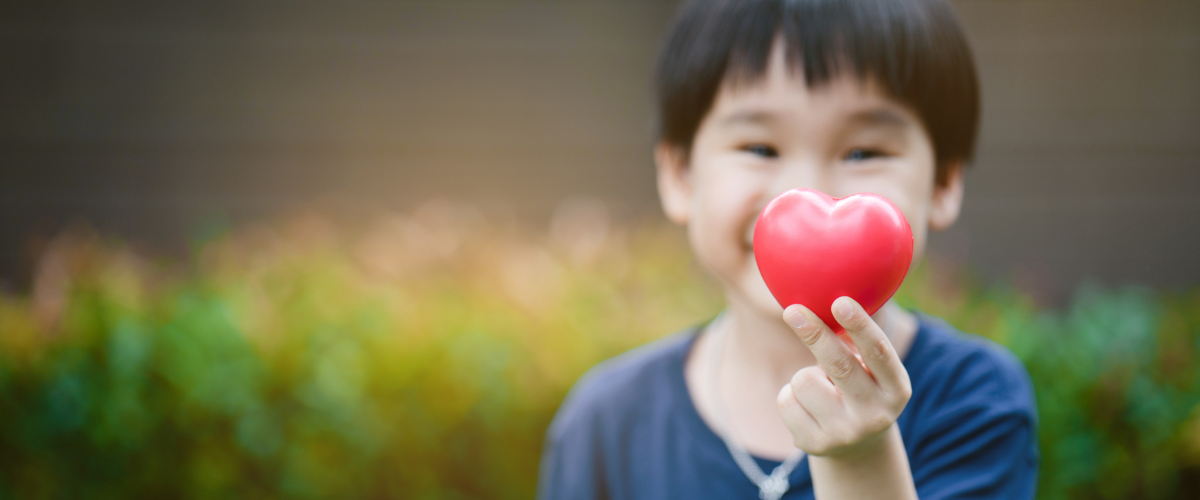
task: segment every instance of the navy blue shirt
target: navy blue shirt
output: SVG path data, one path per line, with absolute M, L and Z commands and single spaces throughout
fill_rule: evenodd
M 697 328 L 673 335 L 599 364 L 578 381 L 558 411 L 548 431 L 539 475 L 538 496 L 542 499 L 758 499 L 758 490 L 737 466 L 722 440 L 703 421 L 691 401 L 684 377 L 684 361 L 701 329 Z M 986 339 L 964 335 L 936 318 L 919 315 L 919 329 L 903 362 L 913 386 L 911 399 L 897 420 L 920 499 L 1017 499 L 1033 497 L 1039 458 L 1036 437 L 1036 412 L 1031 383 L 1023 366 L 1011 353 Z M 793 470 L 785 500 L 814 498 L 807 458 Z M 755 457 L 761 469 L 768 473 L 781 463 Z

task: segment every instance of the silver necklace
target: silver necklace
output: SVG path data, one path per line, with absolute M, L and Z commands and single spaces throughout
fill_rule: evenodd
M 804 457 L 802 450 L 789 457 L 780 465 L 775 468 L 769 476 L 763 472 L 747 451 L 737 441 L 726 419 L 720 397 L 718 382 L 723 343 L 723 333 L 726 326 L 725 314 L 723 311 L 711 324 L 713 348 L 710 363 L 711 380 L 709 384 L 713 406 L 714 419 L 719 428 L 717 434 L 721 437 L 736 463 L 750 481 L 759 488 L 759 499 L 764 500 L 779 500 L 790 487 L 788 479 L 792 471 Z

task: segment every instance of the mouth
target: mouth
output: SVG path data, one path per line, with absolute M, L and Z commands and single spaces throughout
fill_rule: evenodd
M 744 233 L 744 240 L 743 242 L 746 249 L 752 253 L 754 247 L 753 243 L 754 229 L 755 225 L 752 221 L 747 227 Z

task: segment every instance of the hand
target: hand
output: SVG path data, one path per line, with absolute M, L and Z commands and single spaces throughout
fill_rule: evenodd
M 840 456 L 872 448 L 892 427 L 911 396 L 911 386 L 907 372 L 890 341 L 874 321 L 857 302 L 848 297 L 841 297 L 832 304 L 832 312 L 859 351 L 860 358 L 810 310 L 801 305 L 793 305 L 784 310 L 784 319 L 815 356 L 819 364 L 799 370 L 778 395 L 778 407 L 797 447 L 814 456 Z

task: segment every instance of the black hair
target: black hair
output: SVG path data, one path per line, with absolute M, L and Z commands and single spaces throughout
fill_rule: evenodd
M 959 21 L 945 0 L 689 0 L 679 9 L 657 58 L 656 77 L 659 140 L 688 153 L 702 120 L 709 111 L 723 82 L 750 83 L 764 76 L 775 40 L 782 40 L 789 70 L 801 69 L 806 85 L 813 89 L 844 73 L 876 81 L 892 98 L 916 111 L 933 143 L 939 184 L 945 181 L 949 162 L 972 160 L 979 118 L 979 86 L 972 55 Z

